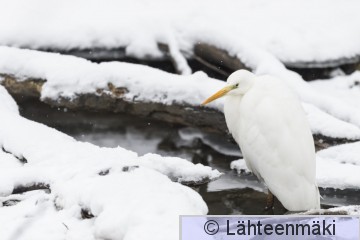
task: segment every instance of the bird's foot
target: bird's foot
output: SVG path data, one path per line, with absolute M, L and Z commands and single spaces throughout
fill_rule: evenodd
M 275 209 L 274 208 L 274 206 L 265 206 L 264 211 L 267 211 Z
M 265 211 L 272 210 L 274 207 L 274 195 L 269 191 L 267 196 L 266 203 Z

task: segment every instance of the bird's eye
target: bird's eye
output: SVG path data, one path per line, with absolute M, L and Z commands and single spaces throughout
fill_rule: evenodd
M 235 85 L 236 89 L 239 85 L 239 83 L 235 84 Z

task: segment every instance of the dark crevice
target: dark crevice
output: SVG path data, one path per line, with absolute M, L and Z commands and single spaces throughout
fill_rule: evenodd
M 359 139 L 351 140 L 352 139 L 338 138 L 333 138 L 322 135 L 316 134 L 313 135 L 314 139 L 315 145 L 317 151 L 320 150 L 325 149 L 329 147 L 347 143 L 351 143 L 354 142 L 359 141 Z
M 24 185 L 20 185 L 15 187 L 13 190 L 12 194 L 21 194 L 25 192 L 37 190 L 45 190 L 45 192 L 50 193 L 51 193 L 50 185 L 46 183 L 31 183 L 33 184 Z
M 28 163 L 27 159 L 23 156 L 18 156 L 14 154 L 7 150 L 2 146 L 2 151 L 8 154 L 10 154 L 20 161 L 23 165 L 24 164 Z
M 138 166 L 134 165 L 136 166 L 124 166 L 122 169 L 123 172 L 129 172 L 133 171 L 138 168 L 140 167 Z
M 19 203 L 21 201 L 17 199 L 10 199 L 8 200 L 7 200 L 3 202 L 2 201 L 2 206 L 7 207 L 13 206 Z
M 87 208 L 82 208 L 81 211 L 81 215 L 82 219 L 90 219 L 95 217 L 91 212 L 91 210 Z
M 97 174 L 101 176 L 105 176 L 109 174 L 110 170 L 111 169 L 104 169 L 106 170 L 102 170 Z
M 333 72 L 337 70 L 339 70 L 348 75 L 352 74 L 355 71 L 360 67 L 360 63 L 350 63 L 352 64 L 347 64 L 341 65 L 334 67 L 326 67 L 318 68 L 320 67 L 305 68 L 301 68 L 287 67 L 288 69 L 298 73 L 299 74 L 305 79 L 303 80 L 309 81 L 319 79 L 328 79 L 333 77 Z

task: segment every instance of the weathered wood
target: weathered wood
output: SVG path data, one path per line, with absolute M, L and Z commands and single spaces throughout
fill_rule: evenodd
M 300 61 L 296 62 L 284 62 L 284 65 L 291 70 L 298 73 L 306 80 L 322 79 L 331 78 L 333 70 L 340 69 L 345 73 L 349 74 L 353 73 L 356 69 L 360 69 L 360 56 L 355 56 L 353 57 L 336 59 L 318 62 L 313 61 L 309 62 Z M 227 77 L 231 73 L 239 69 L 244 69 L 251 70 L 251 68 L 247 66 L 239 58 L 232 56 L 226 51 L 212 45 L 205 43 L 197 43 L 194 47 L 194 55 L 192 56 L 194 59 Z
M 111 84 L 108 84 L 108 89 L 98 89 L 95 93 L 79 94 L 73 99 L 61 97 L 57 99 L 48 99 L 50 98 L 41 99 L 45 103 L 54 107 L 60 107 L 75 110 L 102 111 L 119 113 L 124 112 L 139 116 L 148 117 L 172 123 L 180 124 L 188 126 L 193 126 L 215 132 L 226 132 L 225 120 L 223 114 L 216 110 L 203 107 L 177 103 L 171 105 L 167 105 L 160 103 L 152 102 L 130 101 L 123 97 L 128 90 L 122 87 L 115 87 Z M 18 81 L 16 77 L 8 75 L 1 75 L 4 79 L 1 83 L 15 99 L 20 99 L 28 97 L 35 97 L 40 99 L 41 91 L 42 86 L 45 81 L 41 79 L 27 79 Z
M 230 138 L 226 125 L 223 113 L 215 109 L 180 103 L 175 103 L 171 105 L 167 105 L 156 102 L 131 101 L 123 97 L 129 91 L 124 87 L 117 87 L 110 83 L 107 89 L 99 89 L 94 93 L 79 94 L 73 99 L 62 97 L 55 99 L 46 98 L 40 99 L 42 86 L 46 80 L 40 79 L 35 79 L 31 78 L 18 80 L 15 76 L 0 74 L 4 79 L 1 83 L 17 101 L 26 98 L 36 98 L 53 107 L 67 108 L 73 110 L 80 110 L 102 112 L 127 113 L 137 116 L 146 117 L 171 123 L 200 128 L 206 131 L 221 133 Z M 342 138 L 333 138 L 326 136 L 314 135 L 315 143 L 317 150 L 342 143 L 351 142 L 355 141 Z
M 334 68 L 339 67 L 345 65 L 359 64 L 360 62 L 360 54 L 356 56 L 345 58 L 333 59 L 321 61 L 308 61 L 284 62 L 285 65 L 292 68 Z
M 285 65 L 288 69 L 293 71 L 296 72 L 301 75 L 304 80 L 309 81 L 317 79 L 328 79 L 333 77 L 333 73 L 335 70 L 339 70 L 343 71 L 347 75 L 351 74 L 355 71 L 360 68 L 360 60 L 359 62 L 351 63 L 343 65 L 338 65 L 334 67 L 309 67 L 312 66 L 307 67 L 299 68 L 301 67 L 296 67 Z
M 128 58 L 125 47 L 113 48 L 109 49 L 105 48 L 100 48 L 94 47 L 96 48 L 86 48 L 82 49 L 76 48 L 64 50 L 64 49 L 49 48 L 39 49 L 37 50 L 48 52 L 65 54 L 68 55 L 72 55 L 90 60 L 91 61 L 98 62 L 107 61 L 122 60 Z
M 110 48 L 112 49 L 102 48 L 72 49 L 68 50 L 58 49 L 37 49 L 42 51 L 53 52 L 81 57 L 95 62 L 110 61 L 122 61 L 142 64 L 151 66 L 173 73 L 180 71 L 171 56 L 167 45 L 159 42 L 158 46 L 161 51 L 164 52 L 164 56 L 155 59 L 148 57 L 140 59 L 126 55 L 126 47 Z M 216 73 L 219 79 L 224 79 L 235 70 L 242 69 L 250 69 L 239 58 L 232 56 L 228 52 L 213 45 L 203 42 L 199 42 L 193 46 L 193 53 L 186 52 L 185 55 L 188 59 L 188 63 L 193 71 L 202 70 L 212 76 Z M 338 69 L 343 70 L 346 74 L 350 74 L 360 67 L 360 56 L 353 56 L 353 57 L 333 59 L 322 61 L 303 61 L 283 62 L 287 68 L 300 74 L 305 80 L 322 79 L 330 78 L 333 70 Z
M 24 96 L 29 97 L 34 97 L 39 98 L 40 96 L 41 91 L 43 83 L 45 83 L 45 80 L 41 79 L 37 79 L 27 78 L 23 81 L 18 81 L 20 80 L 16 78 L 9 75 L 6 75 L 0 74 L 0 77 L 4 79 L 1 82 L 1 86 L 2 84 L 5 88 L 10 89 L 11 94 L 17 95 L 21 95 L 24 94 Z
M 177 62 L 172 55 L 171 55 L 169 46 L 167 44 L 163 43 L 158 43 L 158 47 L 160 50 L 161 51 L 165 54 L 166 58 L 170 59 L 171 62 L 174 67 L 174 70 L 175 68 L 177 74 L 182 74 L 182 70 L 180 66 L 179 66 Z
M 207 62 L 207 63 L 212 65 L 216 68 L 228 74 L 228 75 L 235 71 L 240 69 L 244 69 L 251 70 L 250 67 L 246 66 L 240 59 L 234 56 L 232 56 L 226 51 L 212 45 L 205 43 L 197 43 L 194 47 L 194 55 L 196 60 L 201 59 L 201 61 Z
M 336 207 L 334 208 L 324 209 L 312 210 L 305 212 L 300 213 L 296 213 L 297 216 L 297 214 L 302 215 L 350 215 L 351 213 L 345 209 L 343 209 L 340 207 Z M 360 209 L 359 206 L 348 206 L 350 208 L 355 208 L 350 210 L 358 213 Z M 356 215 L 358 215 L 357 213 Z

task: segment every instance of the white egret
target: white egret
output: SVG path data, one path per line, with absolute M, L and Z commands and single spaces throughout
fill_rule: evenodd
M 230 132 L 240 147 L 248 168 L 261 180 L 265 182 L 269 191 L 266 208 L 273 208 L 274 194 L 285 208 L 291 211 L 300 211 L 320 208 L 320 196 L 316 181 L 316 169 L 314 141 L 304 111 L 298 98 L 282 80 L 269 76 L 256 76 L 247 70 L 238 70 L 230 75 L 227 81 L 227 85 L 202 103 L 204 105 L 223 96 L 226 96 L 224 108 L 226 123 Z

